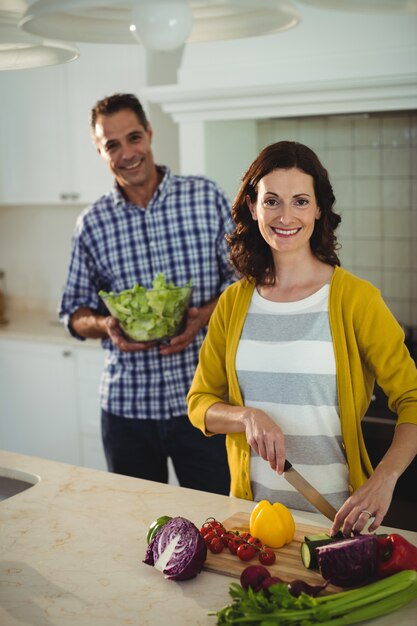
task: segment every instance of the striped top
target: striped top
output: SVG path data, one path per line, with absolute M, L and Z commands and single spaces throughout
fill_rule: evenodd
M 274 419 L 281 428 L 285 437 L 286 456 L 295 468 L 310 482 L 338 509 L 348 497 L 348 471 L 343 450 L 337 397 L 335 360 L 328 316 L 329 285 L 325 285 L 319 291 L 300 301 L 294 302 L 275 302 L 262 298 L 255 289 L 244 325 L 236 357 L 236 368 L 240 387 L 245 405 L 261 409 Z M 251 450 L 251 485 L 255 501 L 266 499 L 272 502 L 278 501 L 292 508 L 309 511 L 316 511 L 284 478 L 271 469 L 268 463 Z

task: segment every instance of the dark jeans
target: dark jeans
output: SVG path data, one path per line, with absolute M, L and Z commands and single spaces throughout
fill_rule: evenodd
M 224 435 L 206 436 L 192 425 L 187 416 L 172 417 L 168 420 L 131 419 L 113 415 L 103 410 L 101 415 L 103 444 L 109 471 L 126 475 L 164 483 L 168 482 L 168 472 L 167 459 L 171 457 L 180 486 L 227 495 L 230 491 L 230 475 L 227 460 Z

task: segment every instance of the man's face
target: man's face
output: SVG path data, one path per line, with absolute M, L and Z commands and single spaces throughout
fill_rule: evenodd
M 121 188 L 146 186 L 151 178 L 155 168 L 151 146 L 152 131 L 150 127 L 146 129 L 139 121 L 135 113 L 129 109 L 124 109 L 113 114 L 105 116 L 98 116 L 95 127 L 95 140 L 98 151 L 108 166 Z

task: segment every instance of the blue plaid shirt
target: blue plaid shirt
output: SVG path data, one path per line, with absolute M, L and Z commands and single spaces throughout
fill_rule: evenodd
M 163 272 L 167 280 L 181 287 L 192 278 L 194 290 L 190 306 L 200 307 L 220 294 L 234 279 L 234 273 L 228 261 L 228 249 L 224 234 L 233 229 L 228 199 L 212 180 L 196 176 L 175 176 L 164 166 L 164 177 L 146 209 L 125 201 L 116 184 L 111 192 L 101 198 L 79 216 L 73 237 L 69 272 L 59 310 L 60 318 L 75 337 L 81 339 L 69 325 L 69 317 L 80 307 L 88 307 L 101 313 L 107 313 L 98 295 L 98 290 L 119 291 L 131 287 L 137 282 L 149 289 L 156 274 Z M 106 352 L 105 365 L 100 387 L 100 404 L 108 412 L 124 417 L 162 420 L 187 413 L 185 398 L 192 381 L 206 329 L 202 329 L 192 344 L 178 354 L 161 356 L 157 347 L 142 352 L 128 353 L 119 351 L 108 338 L 101 341 Z

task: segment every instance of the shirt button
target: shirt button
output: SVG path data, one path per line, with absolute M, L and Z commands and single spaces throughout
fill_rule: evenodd
M 151 240 L 149 243 L 149 246 L 152 248 L 154 248 L 156 244 L 155 241 Z

